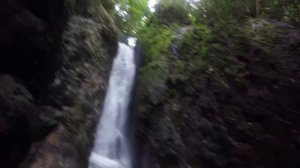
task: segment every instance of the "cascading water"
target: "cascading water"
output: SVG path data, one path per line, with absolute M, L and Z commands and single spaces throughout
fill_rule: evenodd
M 114 60 L 112 70 L 110 76 L 108 89 L 106 95 L 104 102 L 103 111 L 101 118 L 98 123 L 95 140 L 94 147 L 89 158 L 89 168 L 131 168 L 131 154 L 129 148 L 129 144 L 127 135 L 128 119 L 128 112 L 131 95 L 131 91 L 134 83 L 135 69 L 134 53 L 133 49 L 126 45 L 119 42 L 118 54 Z

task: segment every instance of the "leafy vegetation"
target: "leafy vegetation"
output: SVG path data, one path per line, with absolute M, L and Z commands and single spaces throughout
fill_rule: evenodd
M 170 56 L 170 46 L 171 46 L 175 28 L 175 25 L 172 29 L 166 26 L 151 25 L 154 26 L 150 29 L 147 28 L 140 31 L 139 34 L 138 39 L 142 42 L 143 46 L 151 46 L 144 48 L 146 54 L 145 58 L 145 62 L 147 62 L 146 66 L 143 67 L 141 71 L 141 81 L 144 83 L 140 85 L 144 87 L 142 93 L 151 93 L 157 89 L 157 88 L 161 88 L 161 84 L 167 79 L 171 59 Z
M 232 21 L 242 21 L 249 18 L 262 17 L 273 19 L 280 21 L 286 21 L 299 26 L 300 18 L 300 3 L 296 0 L 246 0 L 242 1 L 238 0 L 222 0 L 224 1 L 216 0 L 159 0 L 155 1 L 158 3 L 155 7 L 155 12 L 151 13 L 148 5 L 150 0 L 114 0 L 115 8 L 116 9 L 114 15 L 118 24 L 125 34 L 136 35 L 141 27 L 147 27 L 147 23 L 155 18 L 165 24 L 171 24 L 175 22 L 185 25 L 193 23 L 202 24 L 217 24 L 220 22 L 230 23 Z
M 174 0 L 161 0 L 156 6 L 156 12 L 146 15 L 147 19 L 135 31 L 134 35 L 144 51 L 144 64 L 140 72 L 138 116 L 141 123 L 138 128 L 140 135 L 144 136 L 143 144 L 148 143 L 160 167 L 179 167 L 183 165 L 187 167 L 242 167 L 247 164 L 251 167 L 299 167 L 300 163 L 296 159 L 299 155 L 289 147 L 295 140 L 294 135 L 285 129 L 279 134 L 271 127 L 275 125 L 281 130 L 287 122 L 290 129 L 297 129 L 297 121 L 293 119 L 298 115 L 293 112 L 299 109 L 297 98 L 299 89 L 299 32 L 299 2 L 291 0 L 268 0 L 264 1 L 254 0 Z M 273 153 L 275 148 L 278 153 L 278 159 L 274 159 Z M 252 137 L 269 137 L 261 141 Z M 267 145 L 271 144 L 271 148 L 262 148 L 261 144 Z M 281 141 L 282 134 L 288 141 Z
M 228 80 L 234 78 L 241 83 L 243 83 L 242 76 L 248 73 L 243 70 L 245 65 L 241 63 L 235 63 L 242 57 L 248 59 L 245 53 L 253 54 L 256 45 L 261 46 L 262 52 L 270 52 L 280 37 L 277 35 L 283 33 L 282 30 L 271 24 L 270 25 L 268 20 L 285 21 L 298 26 L 300 16 L 299 12 L 300 8 L 299 2 L 292 0 L 268 0 L 264 1 L 256 0 L 188 0 L 163 0 L 157 1 L 154 12 L 151 12 L 148 6 L 149 0 L 114 0 L 116 10 L 114 15 L 119 26 L 123 32 L 123 36 L 133 36 L 137 38 L 143 49 L 145 54 L 145 64 L 141 71 L 141 89 L 140 93 L 148 95 L 152 93 L 161 92 L 167 83 L 188 78 L 199 84 L 198 78 L 202 79 L 206 76 L 213 76 L 224 88 L 229 87 Z M 187 31 L 180 35 L 180 28 L 187 28 Z M 199 76 L 194 74 L 205 73 Z
M 162 76 L 166 70 L 167 65 L 170 64 L 171 46 L 177 31 L 180 27 L 191 26 L 196 30 L 203 29 L 195 32 L 207 32 L 201 34 L 201 47 L 196 49 L 188 54 L 198 53 L 205 55 L 220 46 L 219 44 L 210 44 L 209 40 L 215 39 L 219 39 L 224 36 L 227 38 L 240 39 L 242 44 L 246 38 L 260 41 L 260 43 L 271 44 L 277 39 L 272 38 L 272 33 L 262 39 L 257 39 L 261 37 L 255 35 L 257 26 L 253 23 L 251 28 L 249 22 L 252 18 L 267 18 L 287 21 L 295 25 L 299 24 L 299 20 L 300 16 L 299 12 L 300 8 L 299 2 L 292 0 L 268 0 L 264 1 L 254 0 L 247 0 L 243 1 L 237 0 L 226 0 L 222 1 L 216 0 L 160 0 L 155 8 L 155 12 L 151 13 L 147 5 L 150 3 L 146 0 L 139 1 L 135 0 L 115 0 L 117 10 L 116 15 L 119 21 L 118 23 L 121 27 L 126 35 L 135 36 L 144 47 L 145 53 L 146 65 L 144 69 L 148 71 L 151 69 L 161 70 L 158 76 Z M 192 38 L 189 43 L 185 40 L 189 38 L 187 33 L 184 39 L 185 46 L 191 46 L 194 42 Z M 266 35 L 268 35 L 268 30 L 270 27 L 265 29 Z M 217 32 L 216 34 L 207 33 L 212 31 Z M 242 45 L 238 47 L 240 48 L 246 47 Z M 189 59 L 190 55 L 184 59 Z M 197 64 L 193 67 L 199 67 Z M 183 50 L 191 50 L 189 48 Z M 181 53 L 187 53 L 184 51 Z
M 150 11 L 147 5 L 148 4 L 148 0 L 112 0 L 115 4 L 115 11 L 113 14 L 117 23 L 125 35 L 135 35 L 137 31 L 140 27 L 144 25 L 147 17 L 150 13 Z
M 261 5 L 260 3 L 261 9 L 261 15 L 265 17 L 269 17 L 274 19 L 281 20 L 297 24 L 299 25 L 300 21 L 300 5 L 299 1 L 295 0 L 268 0 L 264 1 L 261 1 Z

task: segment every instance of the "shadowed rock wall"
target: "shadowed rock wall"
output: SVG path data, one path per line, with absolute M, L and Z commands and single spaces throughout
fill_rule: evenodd
M 7 168 L 18 167 L 21 162 L 21 167 L 51 167 L 55 168 L 62 167 L 82 167 L 86 166 L 87 157 L 93 141 L 92 134 L 96 119 L 99 115 L 112 59 L 117 49 L 118 32 L 109 14 L 111 6 L 110 1 L 92 0 L 47 0 L 43 1 L 33 0 L 2 0 L 0 10 L 0 20 L 2 24 L 0 28 L 0 131 L 0 167 Z

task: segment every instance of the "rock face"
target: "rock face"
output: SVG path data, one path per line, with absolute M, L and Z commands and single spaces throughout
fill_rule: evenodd
M 238 168 L 242 167 L 253 168 L 279 168 L 286 167 L 295 168 L 300 166 L 300 148 L 299 144 L 300 128 L 299 122 L 300 114 L 299 98 L 300 88 L 299 29 L 274 21 L 259 20 L 254 22 L 257 28 L 254 34 L 246 34 L 252 31 L 250 27 L 247 32 L 241 32 L 228 26 L 221 29 L 208 31 L 204 28 L 196 28 L 185 35 L 178 48 L 179 57 L 175 59 L 168 72 L 168 78 L 154 88 L 144 89 L 146 84 L 140 86 L 140 90 L 138 108 L 136 141 L 138 146 L 137 151 L 138 156 L 144 155 L 137 163 L 137 167 L 155 168 L 199 168 L 203 167 L 218 168 Z M 141 75 L 147 76 L 147 71 L 142 70 Z
M 112 59 L 117 49 L 117 38 L 118 32 L 109 14 L 110 1 L 94 0 L 47 0 L 43 1 L 31 0 L 3 0 L 0 10 L 0 17 L 3 24 L 0 29 L 0 134 L 0 167 L 6 168 L 23 167 L 41 168 L 80 167 L 86 166 L 87 157 L 93 141 L 92 134 L 96 119 L 99 115 Z
M 56 121 L 51 118 L 51 114 L 46 114 L 50 111 L 45 108 L 34 105 L 34 100 L 32 96 L 28 90 L 21 84 L 16 82 L 11 76 L 7 75 L 1 75 L 0 80 L 0 101 L 1 99 L 0 107 L 1 111 L 0 130 L 0 136 L 1 158 L 0 162 L 2 167 L 16 167 L 21 160 L 26 156 L 26 151 L 28 151 L 32 142 L 40 139 L 46 135 L 50 131 L 55 127 Z

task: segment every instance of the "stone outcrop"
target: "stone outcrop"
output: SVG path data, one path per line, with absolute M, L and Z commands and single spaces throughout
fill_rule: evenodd
M 299 143 L 300 130 L 299 121 L 299 113 L 300 75 L 299 67 L 300 63 L 299 54 L 300 34 L 297 28 L 277 21 L 257 20 L 248 25 L 243 33 L 229 26 L 216 30 L 207 31 L 202 27 L 187 32 L 182 41 L 178 42 L 178 56 L 169 67 L 168 76 L 164 81 L 153 86 L 141 81 L 138 104 L 136 140 L 138 156 L 144 155 L 137 162 L 137 167 L 154 168 L 199 168 L 203 167 L 216 168 L 264 168 L 299 167 L 300 148 Z M 147 70 L 140 72 L 144 79 L 150 76 Z M 253 34 L 246 34 L 253 31 L 251 25 L 255 24 L 256 29 Z
M 82 167 L 86 166 L 88 154 L 93 142 L 92 132 L 100 112 L 112 60 L 117 48 L 118 32 L 109 14 L 111 6 L 110 1 L 94 0 L 50 0 L 40 1 L 34 0 L 30 1 L 24 0 L 4 0 L 0 8 L 0 17 L 3 24 L 0 29 L 0 100 L 0 157 L 0 167 L 6 168 L 23 167 L 41 168 Z

